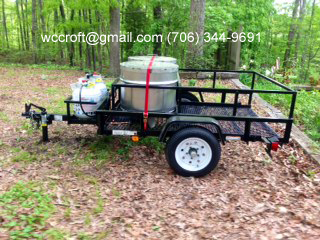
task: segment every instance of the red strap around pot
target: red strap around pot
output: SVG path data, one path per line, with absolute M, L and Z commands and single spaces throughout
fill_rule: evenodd
M 148 120 L 148 114 L 149 96 L 150 78 L 151 78 L 152 66 L 156 57 L 157 56 L 153 56 L 150 62 L 147 70 L 146 81 L 146 87 L 145 102 L 144 119 L 144 128 L 145 132 L 147 130 Z

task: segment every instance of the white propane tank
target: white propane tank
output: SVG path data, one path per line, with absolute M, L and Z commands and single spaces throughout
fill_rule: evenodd
M 95 83 L 89 83 L 89 84 L 85 81 L 81 84 L 77 83 L 73 84 L 71 84 L 71 87 L 73 91 L 72 96 L 72 100 L 77 101 L 79 101 L 80 91 L 81 89 L 81 101 L 86 102 L 91 102 L 96 104 L 82 104 L 82 110 L 80 104 L 74 104 L 74 108 L 75 116 L 79 117 L 80 118 L 88 118 L 95 115 L 95 112 L 100 103 L 104 98 L 107 94 L 102 91 L 101 92 L 101 87 L 97 87 Z
M 102 79 L 103 78 L 97 78 L 95 82 L 96 84 L 96 88 L 100 89 L 102 95 L 105 96 L 109 93 L 108 92 L 106 85 Z

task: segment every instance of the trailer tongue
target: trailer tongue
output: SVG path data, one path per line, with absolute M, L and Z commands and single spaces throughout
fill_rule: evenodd
M 69 124 L 87 124 L 96 125 L 100 135 L 114 135 L 131 136 L 136 142 L 140 137 L 159 136 L 159 141 L 166 142 L 166 155 L 169 165 L 174 171 L 183 176 L 203 176 L 211 172 L 218 164 L 221 153 L 220 143 L 225 144 L 226 141 L 236 140 L 265 142 L 267 146 L 267 152 L 276 151 L 280 145 L 289 142 L 290 135 L 293 122 L 293 114 L 297 93 L 284 85 L 253 71 L 198 70 L 194 69 L 180 69 L 180 71 L 197 72 L 208 72 L 212 74 L 212 88 L 190 87 L 182 87 L 178 81 L 176 85 L 150 84 L 153 76 L 152 66 L 156 61 L 153 56 L 145 69 L 146 84 L 134 83 L 127 83 L 118 78 L 113 84 L 110 91 L 98 102 L 69 98 L 65 100 L 67 113 L 63 115 L 47 113 L 45 108 L 32 104 L 26 104 L 23 116 L 32 120 L 36 126 L 42 127 L 43 141 L 48 141 L 48 126 L 54 121 L 65 121 Z M 292 95 L 292 99 L 288 118 L 278 118 L 260 117 L 252 109 L 252 97 L 254 93 Z M 252 75 L 252 89 L 220 89 L 215 87 L 217 74 L 222 72 L 233 72 Z M 173 111 L 150 111 L 149 105 L 150 97 L 154 99 L 152 93 L 158 92 L 174 91 L 176 105 Z M 123 91 L 131 93 L 141 89 L 145 91 L 144 98 L 144 109 L 125 109 L 122 105 L 124 96 L 126 104 L 128 100 L 127 95 L 123 95 Z M 74 105 L 80 105 L 84 109 L 89 109 L 83 106 L 95 105 L 95 112 L 85 119 L 72 111 Z M 278 86 L 283 90 L 257 90 L 253 88 L 258 77 L 262 80 Z M 220 94 L 222 99 L 218 102 L 205 101 L 213 94 Z M 284 131 L 277 131 L 268 124 L 281 123 L 284 127 Z M 226 95 L 235 97 L 232 103 L 226 101 Z M 240 96 L 247 96 L 247 102 L 240 101 Z M 195 94 L 199 95 L 199 98 Z

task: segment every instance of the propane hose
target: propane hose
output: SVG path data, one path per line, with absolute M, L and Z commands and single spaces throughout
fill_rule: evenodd
M 81 97 L 83 85 L 81 85 L 79 93 L 79 104 L 82 111 L 87 117 L 93 118 L 95 117 L 88 114 L 88 113 L 84 111 L 82 104 Z

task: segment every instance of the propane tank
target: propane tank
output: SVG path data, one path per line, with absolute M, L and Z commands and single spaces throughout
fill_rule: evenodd
M 106 85 L 103 81 L 102 78 L 98 78 L 95 80 L 96 86 L 96 88 L 100 89 L 102 95 L 105 96 L 107 95 L 108 91 Z
M 80 85 L 79 83 L 71 84 L 71 87 L 73 91 L 72 96 L 72 100 L 75 101 L 80 101 L 80 90 L 81 92 L 81 101 L 94 103 L 96 104 L 82 104 L 82 109 L 80 104 L 74 104 L 74 108 L 75 116 L 79 117 L 80 118 L 88 118 L 94 116 L 97 108 L 100 104 L 103 99 L 107 96 L 108 92 L 103 82 L 97 84 L 90 81 L 89 83 L 87 80 L 82 80 L 82 82 Z

